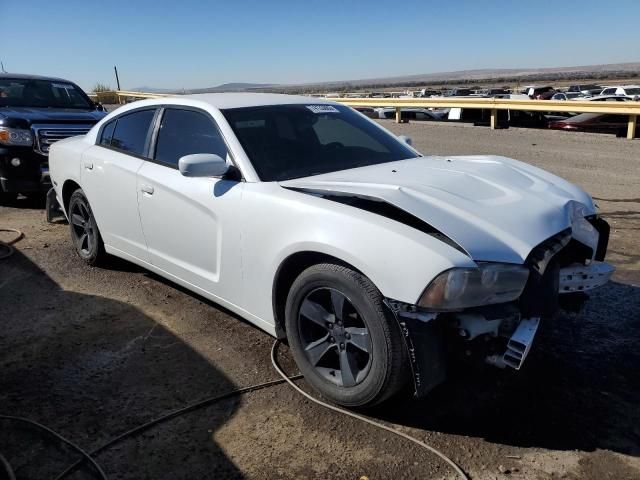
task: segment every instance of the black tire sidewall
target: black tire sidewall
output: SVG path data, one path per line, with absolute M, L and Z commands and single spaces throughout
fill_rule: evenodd
M 95 233 L 96 240 L 91 250 L 88 254 L 83 253 L 81 248 L 78 242 L 78 238 L 70 218 L 69 219 L 69 223 L 72 241 L 77 254 L 81 258 L 90 265 L 94 265 L 99 262 L 102 256 L 103 245 L 101 236 L 94 216 L 89 203 L 84 193 L 81 189 L 77 189 L 70 197 L 68 211 L 69 213 L 69 217 L 71 217 L 74 205 L 81 203 L 83 204 L 89 213 L 91 225 Z
M 332 265 L 317 265 L 306 270 L 296 279 L 290 291 L 286 306 L 285 317 L 287 336 L 295 360 L 306 380 L 325 396 L 336 403 L 348 406 L 361 406 L 375 404 L 382 396 L 386 397 L 384 390 L 388 381 L 392 361 L 391 356 L 393 350 L 388 332 L 395 327 L 383 310 L 382 295 L 374 288 L 363 288 L 362 280 L 369 280 L 354 271 L 336 268 Z M 304 353 L 298 318 L 298 313 L 302 302 L 309 293 L 318 288 L 332 288 L 344 294 L 359 312 L 369 332 L 372 345 L 371 365 L 365 379 L 355 386 L 347 388 L 340 387 L 323 378 L 310 363 Z

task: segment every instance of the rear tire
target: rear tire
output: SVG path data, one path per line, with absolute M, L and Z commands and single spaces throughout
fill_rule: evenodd
M 350 407 L 372 406 L 381 403 L 402 389 L 409 377 L 406 348 L 398 325 L 384 304 L 382 295 L 367 277 L 345 266 L 333 264 L 317 264 L 303 271 L 292 285 L 287 299 L 285 317 L 287 336 L 295 361 L 308 382 L 323 396 L 338 404 Z
M 68 208 L 69 223 L 72 241 L 79 257 L 85 261 L 88 265 L 95 266 L 103 263 L 107 256 L 99 229 L 96 222 L 88 201 L 82 189 L 77 189 L 70 197 Z

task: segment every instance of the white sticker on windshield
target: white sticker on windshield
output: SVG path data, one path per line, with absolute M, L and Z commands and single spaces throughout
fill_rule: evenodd
M 325 113 L 340 113 L 340 111 L 333 106 L 331 105 L 307 105 L 307 108 L 314 113 L 318 114 Z
M 53 83 L 52 82 L 52 87 L 55 88 L 69 89 L 73 89 L 73 87 L 71 84 Z

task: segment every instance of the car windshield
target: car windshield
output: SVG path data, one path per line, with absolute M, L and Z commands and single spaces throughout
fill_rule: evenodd
M 92 109 L 93 106 L 90 101 L 82 91 L 72 84 L 64 81 L 56 81 L 36 79 L 8 78 L 0 78 L 0 107 L 7 106 L 33 107 L 50 108 L 63 108 Z
M 343 105 L 309 104 L 264 106 L 228 109 L 222 111 L 243 147 L 262 181 L 279 181 L 417 157 L 416 153 L 407 146 L 352 109 Z

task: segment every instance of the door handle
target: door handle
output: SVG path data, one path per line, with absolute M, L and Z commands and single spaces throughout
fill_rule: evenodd
M 84 162 L 84 165 L 85 169 L 90 170 L 94 169 L 93 168 L 93 163 L 91 162 Z
M 154 189 L 153 186 L 146 184 L 141 184 L 140 188 L 142 192 L 147 194 L 151 195 L 154 193 Z

